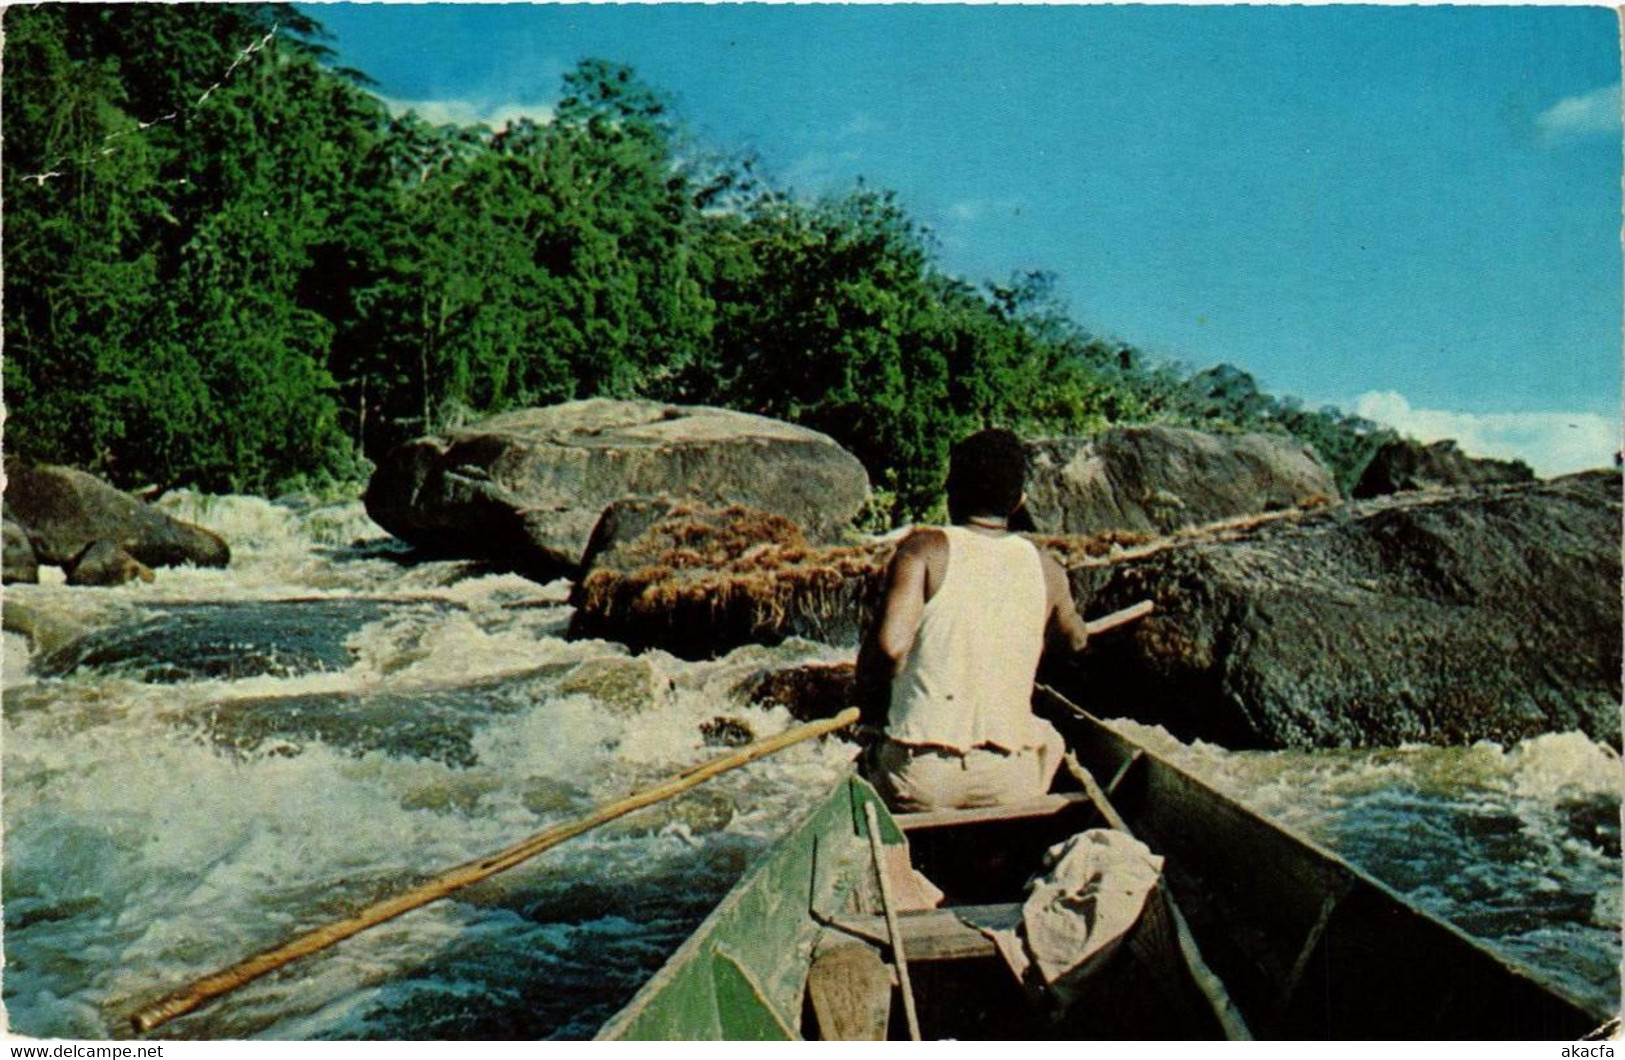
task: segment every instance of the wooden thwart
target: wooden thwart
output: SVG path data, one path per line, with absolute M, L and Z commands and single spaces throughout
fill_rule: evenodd
M 1083 793 L 1052 793 L 1019 803 L 997 806 L 962 809 L 952 809 L 896 814 L 894 819 L 905 832 L 942 827 L 1007 821 L 1053 815 L 1074 806 L 1088 803 L 1088 796 Z
M 900 914 L 897 923 L 910 960 L 914 963 L 971 959 L 998 956 L 995 944 L 980 928 L 1010 928 L 1021 921 L 1021 903 L 1001 903 L 992 905 L 956 906 Z M 887 944 L 889 940 L 885 918 L 877 915 L 849 915 L 832 919 L 830 927 L 853 937 L 849 945 Z M 840 944 L 832 940 L 828 944 L 832 950 Z

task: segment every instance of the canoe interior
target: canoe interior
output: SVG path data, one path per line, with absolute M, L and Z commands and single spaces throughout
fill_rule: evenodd
M 883 844 L 909 843 L 911 862 L 945 892 L 947 909 L 904 914 L 900 919 L 922 1034 L 929 1039 L 1200 1039 L 1243 1030 L 1263 1039 L 1577 1039 L 1612 1015 L 1590 1010 L 1452 926 L 1422 912 L 1341 859 L 1268 821 L 1056 697 L 1041 692 L 1039 706 L 1059 727 L 1132 832 L 1165 858 L 1163 880 L 1140 924 L 1087 978 L 1077 1002 L 1063 1015 L 1018 984 L 977 924 L 1010 924 L 1046 848 L 1102 820 L 1089 800 L 1061 794 L 989 820 L 890 814 L 866 782 L 848 777 L 752 867 L 699 929 L 599 1034 L 599 1039 L 712 1040 L 835 1036 L 907 1038 L 891 967 L 893 959 L 864 819 L 864 804 L 876 804 Z M 1232 1006 L 1216 1017 L 1213 983 L 1182 956 L 1180 937 L 1221 981 Z M 1189 929 L 1179 937 L 1175 904 Z
M 1001 958 L 916 962 L 912 975 L 924 1036 L 962 1040 L 1085 1039 L 1094 1040 L 1223 1039 L 1223 1031 L 1179 956 L 1165 912 L 1158 904 L 1117 951 L 1101 961 L 1066 1012 L 1056 1012 L 1046 998 L 1025 992 Z M 1077 832 L 1104 824 L 1088 802 L 1077 803 L 1054 815 L 909 832 L 913 863 L 944 891 L 949 907 L 1021 902 L 1028 881 L 1042 865 L 1044 851 Z M 905 1038 L 906 1030 L 894 1019 L 891 1038 Z
M 1145 753 L 1129 764 L 1111 798 L 1133 832 L 1166 857 L 1165 879 L 1180 903 L 1209 964 L 1220 975 L 1258 1037 L 1354 1039 L 1576 1039 L 1612 1015 L 1592 1010 L 1450 925 L 1418 910 L 1386 887 L 1325 850 L 1273 824 L 1152 753 Z M 1042 706 L 1095 777 L 1113 777 L 1132 759 L 1137 745 L 1096 720 L 1054 701 Z
M 853 946 L 892 959 L 861 807 L 868 801 L 878 806 L 883 844 L 903 844 L 903 832 L 866 781 L 852 776 L 757 862 L 704 923 L 621 1012 L 599 1031 L 599 1039 L 686 1040 L 765 1040 L 825 1036 L 806 983 L 814 954 Z M 1147 918 L 1089 980 L 1078 1002 L 1065 1015 L 1053 1015 L 1043 998 L 1028 997 L 987 938 L 958 919 L 956 907 L 996 908 L 1008 922 L 1046 848 L 1097 821 L 1087 803 L 1072 802 L 1030 818 L 921 830 L 908 837 L 913 863 L 946 892 L 948 909 L 903 914 L 914 991 L 924 1037 L 962 1039 L 1222 1037 L 1222 1032 L 1178 957 L 1162 918 Z M 891 1004 L 887 1038 L 907 1038 L 901 1004 Z

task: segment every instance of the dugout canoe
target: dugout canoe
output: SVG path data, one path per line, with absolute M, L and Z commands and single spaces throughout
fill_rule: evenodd
M 1574 1039 L 1589 1033 L 1613 1014 L 1593 1010 L 1319 847 L 1258 815 L 1043 688 L 1039 708 L 1061 728 L 1095 792 L 1063 775 L 1054 794 L 1016 807 L 893 815 L 861 777 L 846 777 L 754 865 L 694 933 L 598 1034 L 599 1039 L 692 1040 L 908 1037 L 895 960 L 869 841 L 865 807 L 873 804 L 883 845 L 908 844 L 913 863 L 949 895 L 944 908 L 899 914 L 897 924 L 922 1037 L 963 1039 L 1179 1039 L 1236 1037 L 1366 1039 Z M 1018 985 L 981 927 L 1007 926 L 1018 918 L 1023 886 L 1049 845 L 1086 828 L 1117 823 L 1165 857 L 1163 878 L 1140 924 L 1086 981 L 1084 996 L 1063 1015 Z
M 1179 901 L 1202 951 L 1259 1037 L 1354 1039 L 1573 1039 L 1588 1034 L 1617 1014 L 1585 1003 L 1455 926 L 1414 906 L 1400 894 L 1330 851 L 1256 813 L 1043 687 L 1035 703 L 1060 728 L 1082 763 L 1110 789 L 1110 800 L 1136 835 L 1165 857 L 1164 881 Z

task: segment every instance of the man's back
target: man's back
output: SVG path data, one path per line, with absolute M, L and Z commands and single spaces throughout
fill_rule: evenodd
M 895 810 L 914 810 L 1018 801 L 1046 791 L 1065 747 L 1057 731 L 1030 712 L 1031 684 L 1047 637 L 1076 651 L 1085 645 L 1088 633 L 1075 609 L 1065 574 L 1056 562 L 1010 531 L 1010 519 L 1022 506 L 1026 457 L 1019 438 L 1007 430 L 989 429 L 960 441 L 950 454 L 946 492 L 953 528 L 916 530 L 901 542 L 888 568 L 882 608 L 858 655 L 857 692 L 871 718 L 886 709 L 885 738 L 872 747 L 867 772 Z
M 887 732 L 892 739 L 906 744 L 935 746 L 962 752 L 985 745 L 1013 752 L 1031 743 L 1029 698 L 1050 611 L 1042 562 L 1034 546 L 1014 534 L 984 534 L 961 526 L 942 529 L 943 574 L 922 607 L 914 639 L 903 665 L 892 682 Z

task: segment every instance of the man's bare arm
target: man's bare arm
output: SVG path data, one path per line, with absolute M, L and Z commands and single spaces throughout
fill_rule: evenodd
M 1046 553 L 1041 554 L 1049 608 L 1048 635 L 1051 642 L 1065 647 L 1073 652 L 1081 652 L 1087 644 L 1089 636 L 1086 625 L 1077 610 L 1065 571 L 1055 559 Z
M 888 568 L 880 612 L 872 622 L 859 653 L 855 675 L 857 700 L 867 724 L 884 724 L 889 704 L 891 682 L 913 645 L 925 604 L 930 554 L 941 534 L 919 529 L 904 539 L 895 553 Z

